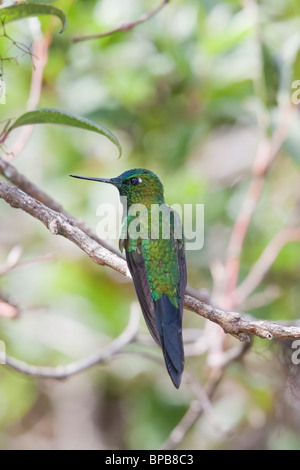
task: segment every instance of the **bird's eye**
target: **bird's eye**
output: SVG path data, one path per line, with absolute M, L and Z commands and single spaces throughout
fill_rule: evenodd
M 135 186 L 139 184 L 143 182 L 142 181 L 141 179 L 137 177 L 134 177 L 130 179 L 130 184 L 134 186 Z

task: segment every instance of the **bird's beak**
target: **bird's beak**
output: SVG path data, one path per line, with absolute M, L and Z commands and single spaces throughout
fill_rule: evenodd
M 98 182 L 114 184 L 114 181 L 109 179 L 99 178 L 92 177 L 88 177 L 76 175 L 70 175 L 71 177 L 85 180 L 94 181 Z

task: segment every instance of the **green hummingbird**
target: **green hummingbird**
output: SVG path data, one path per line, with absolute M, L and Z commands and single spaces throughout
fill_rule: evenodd
M 114 178 L 108 179 L 69 175 L 76 178 L 112 184 L 118 189 L 124 208 L 119 246 L 122 253 L 125 248 L 126 258 L 146 324 L 153 338 L 162 350 L 168 372 L 175 387 L 179 388 L 184 367 L 184 351 L 182 335 L 182 320 L 185 290 L 187 281 L 184 241 L 181 222 L 179 216 L 175 211 L 165 204 L 163 186 L 158 177 L 151 171 L 144 169 L 131 169 Z M 132 230 L 132 226 L 136 229 L 140 230 Z M 132 210 L 137 207 L 137 211 Z

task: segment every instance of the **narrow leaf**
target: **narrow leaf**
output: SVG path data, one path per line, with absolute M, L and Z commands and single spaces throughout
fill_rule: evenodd
M 88 119 L 74 115 L 70 113 L 50 108 L 43 108 L 45 109 L 40 109 L 26 113 L 18 118 L 6 131 L 6 136 L 13 130 L 19 127 L 28 125 L 39 124 L 54 124 L 70 126 L 75 128 L 79 128 L 97 133 L 105 136 L 114 144 L 115 144 L 119 151 L 119 157 L 122 153 L 122 149 L 118 140 L 114 134 L 106 128 Z
M 25 2 L 23 3 L 0 9 L 0 22 L 3 24 L 14 21 L 30 17 L 45 15 L 52 15 L 57 17 L 61 20 L 62 24 L 62 28 L 60 32 L 64 31 L 67 25 L 67 19 L 63 11 L 58 8 L 54 6 L 41 3 L 29 3 Z

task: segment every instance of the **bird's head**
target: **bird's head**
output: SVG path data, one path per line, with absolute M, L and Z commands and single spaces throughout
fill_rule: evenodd
M 70 175 L 75 178 L 112 184 L 119 190 L 120 196 L 127 197 L 128 204 L 143 204 L 148 207 L 152 204 L 163 204 L 164 202 L 163 186 L 158 177 L 154 173 L 149 170 L 143 169 L 133 169 L 126 171 L 119 176 L 114 178 L 108 179 Z

